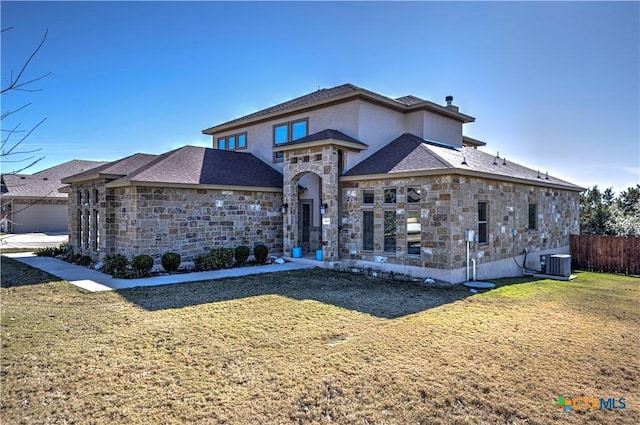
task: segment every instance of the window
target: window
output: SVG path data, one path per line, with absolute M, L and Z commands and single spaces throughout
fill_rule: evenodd
M 99 229 L 99 212 L 96 210 L 94 210 L 93 215 L 94 213 L 92 234 L 93 248 L 94 251 L 99 251 L 100 232 Z
M 396 190 L 395 188 L 393 189 L 384 189 L 384 203 L 387 204 L 395 204 L 396 202 Z
M 290 142 L 299 139 L 308 135 L 308 118 L 279 124 L 273 126 L 273 142 L 274 146 Z M 283 152 L 274 152 L 274 161 L 281 161 L 284 157 Z
M 407 195 L 406 195 L 408 204 L 416 204 L 420 203 L 421 197 L 421 188 L 417 187 L 411 187 L 407 188 Z
M 77 242 L 78 248 L 82 248 L 83 232 L 83 219 L 84 217 L 82 213 L 81 209 L 77 210 Z M 79 193 L 79 197 L 80 195 L 80 191 L 78 191 Z
M 94 203 L 97 205 L 99 201 L 99 191 L 98 189 L 94 189 Z
M 478 202 L 478 242 L 482 244 L 487 243 L 488 239 L 487 237 L 488 225 L 487 202 Z
M 537 204 L 529 204 L 528 207 L 528 229 L 531 230 L 537 230 Z
M 374 204 L 374 191 L 371 189 L 363 189 L 362 192 L 362 204 L 365 205 L 370 205 Z
M 362 249 L 366 251 L 373 251 L 374 247 L 374 215 L 372 210 L 364 210 L 363 213 L 362 236 Z
M 279 125 L 274 127 L 274 144 L 276 145 L 288 142 L 289 141 L 288 134 L 288 124 L 282 124 L 284 125 Z
M 235 149 L 244 149 L 247 147 L 246 140 L 247 136 L 246 133 L 241 133 L 243 134 L 238 134 L 237 139 L 237 148 Z
M 89 190 L 86 190 L 85 193 L 85 202 L 87 206 L 88 206 L 91 200 L 90 198 L 90 194 Z
M 396 253 L 396 214 L 395 210 L 393 211 L 384 211 L 384 252 L 391 253 Z
M 77 190 L 77 204 L 78 206 L 82 205 L 82 192 L 81 190 Z
M 90 225 L 91 225 L 90 220 L 91 219 L 89 211 L 85 211 L 83 215 L 83 226 L 82 245 L 87 248 L 89 247 L 89 237 L 90 237 L 89 233 Z
M 245 131 L 244 133 L 240 133 L 218 138 L 217 141 L 217 148 L 220 150 L 238 150 L 247 148 L 247 134 Z
M 291 123 L 291 133 L 292 135 L 291 140 L 296 140 L 300 138 L 305 137 L 307 134 L 307 120 L 301 120 L 303 121 L 298 121 Z
M 421 249 L 421 232 L 420 211 L 407 211 L 406 227 L 407 233 L 407 254 L 412 255 L 420 255 Z

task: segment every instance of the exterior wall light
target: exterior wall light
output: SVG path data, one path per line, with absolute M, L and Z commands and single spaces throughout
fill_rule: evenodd
M 326 213 L 326 209 L 327 211 L 328 205 L 325 203 L 323 203 L 320 208 L 320 213 L 321 215 L 325 215 Z
M 281 212 L 283 215 L 287 213 L 288 205 L 289 204 L 286 203 L 282 204 L 281 208 Z

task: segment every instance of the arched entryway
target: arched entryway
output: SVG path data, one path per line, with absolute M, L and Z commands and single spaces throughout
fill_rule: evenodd
M 324 146 L 298 151 L 289 151 L 285 152 L 283 200 L 287 207 L 283 222 L 283 246 L 285 254 L 291 256 L 294 247 L 303 247 L 308 239 L 308 250 L 321 249 L 323 261 L 334 261 L 338 259 L 338 200 L 337 169 L 338 155 L 336 150 L 330 146 Z

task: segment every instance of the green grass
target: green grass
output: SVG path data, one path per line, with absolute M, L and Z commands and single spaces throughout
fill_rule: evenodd
M 639 279 L 583 272 L 572 282 L 518 279 L 498 281 L 498 289 L 471 296 L 463 287 L 434 288 L 319 270 L 294 272 L 103 293 L 87 294 L 65 282 L 49 281 L 46 275 L 31 278 L 42 283 L 2 287 L 2 360 L 0 397 L 3 423 L 20 424 L 47 423 L 184 423 L 207 424 L 310 423 L 373 424 L 450 423 L 525 424 L 640 423 L 639 373 L 637 351 L 640 346 Z M 568 397 L 626 397 L 628 409 L 621 411 L 571 411 L 566 414 L 552 405 L 559 394 Z M 3 276 L 15 276 L 13 262 L 2 259 Z

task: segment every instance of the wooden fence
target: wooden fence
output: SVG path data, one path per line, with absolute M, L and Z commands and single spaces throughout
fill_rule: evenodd
M 572 268 L 578 270 L 640 275 L 640 238 L 590 235 L 570 235 L 570 252 L 572 259 Z

